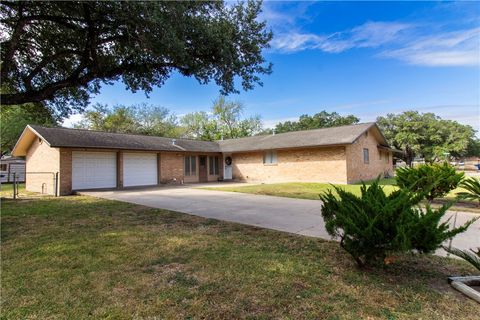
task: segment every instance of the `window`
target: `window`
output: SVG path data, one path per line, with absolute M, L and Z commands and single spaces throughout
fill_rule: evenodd
M 212 175 L 219 175 L 219 157 L 217 156 L 210 156 L 209 159 L 209 174 Z
M 196 156 L 185 156 L 185 161 L 184 166 L 185 176 L 192 176 L 196 175 Z
M 263 159 L 264 164 L 277 164 L 277 152 L 275 151 L 266 151 L 264 154 L 264 159 Z
M 385 157 L 384 156 L 385 159 L 385 163 L 388 164 L 389 162 L 389 153 L 386 152 L 384 155 Z
M 0 171 L 7 171 L 7 164 L 0 164 Z
M 369 164 L 369 149 L 365 148 L 363 150 L 363 159 L 365 164 Z

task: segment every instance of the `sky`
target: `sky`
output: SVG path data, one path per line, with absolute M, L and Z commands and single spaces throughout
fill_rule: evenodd
M 314 114 L 323 110 L 344 115 L 352 114 L 360 118 L 362 122 L 374 121 L 378 116 L 410 110 L 435 113 L 445 119 L 452 119 L 480 130 L 480 4 L 476 2 L 307 2 L 265 1 L 260 19 L 265 20 L 274 34 L 271 47 L 264 52 L 266 60 L 273 63 L 273 74 L 261 77 L 264 85 L 253 90 L 229 95 L 228 99 L 242 102 L 245 108 L 245 116 L 260 115 L 265 127 L 273 127 L 276 123 L 296 119 L 303 114 Z M 130 93 L 121 82 L 110 85 L 104 85 L 99 94 L 92 97 L 91 103 L 131 105 L 144 102 L 165 107 L 178 116 L 195 111 L 208 111 L 219 94 L 219 88 L 214 84 L 200 85 L 194 79 L 175 74 L 161 87 L 156 87 L 147 97 L 143 92 Z M 63 123 L 68 126 L 81 119 L 81 115 L 74 115 Z

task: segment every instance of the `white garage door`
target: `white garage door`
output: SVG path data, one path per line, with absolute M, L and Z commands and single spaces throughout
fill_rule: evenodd
M 112 152 L 78 152 L 74 151 L 72 154 L 72 189 L 75 190 L 101 188 L 111 188 L 116 187 L 116 153 Z
M 123 185 L 127 187 L 128 186 L 132 186 L 157 185 L 157 154 L 153 153 L 123 153 Z

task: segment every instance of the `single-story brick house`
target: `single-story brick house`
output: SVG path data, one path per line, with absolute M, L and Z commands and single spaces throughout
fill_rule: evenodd
M 392 174 L 392 150 L 375 122 L 353 125 L 209 142 L 195 140 L 124 134 L 65 128 L 49 128 L 31 125 L 26 127 L 13 151 L 13 156 L 26 156 L 26 190 L 54 194 L 56 189 L 60 195 L 68 195 L 74 190 L 155 185 L 163 183 L 186 183 L 216 181 L 220 179 L 256 182 L 288 182 L 295 181 L 310 182 L 351 183 L 375 178 L 379 175 Z

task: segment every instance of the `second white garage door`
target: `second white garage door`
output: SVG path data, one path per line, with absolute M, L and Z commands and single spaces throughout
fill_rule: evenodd
M 123 184 L 125 187 L 132 186 L 136 186 L 157 185 L 157 154 L 153 153 L 123 153 Z

